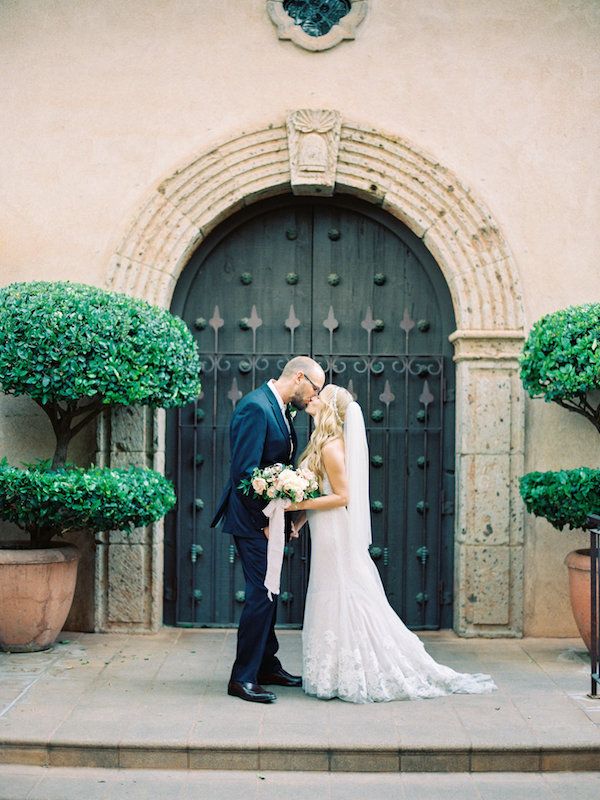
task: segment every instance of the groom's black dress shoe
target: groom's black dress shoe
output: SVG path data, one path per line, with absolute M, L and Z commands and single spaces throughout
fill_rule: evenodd
M 273 692 L 266 691 L 261 685 L 250 682 L 239 682 L 231 680 L 228 685 L 228 695 L 235 696 L 247 701 L 262 703 L 271 703 L 276 701 L 276 696 Z
M 302 687 L 302 677 L 292 675 L 282 668 L 280 668 L 272 672 L 259 675 L 258 679 L 261 684 L 270 685 L 276 685 L 288 687 Z

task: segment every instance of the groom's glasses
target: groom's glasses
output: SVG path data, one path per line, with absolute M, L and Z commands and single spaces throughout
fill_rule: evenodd
M 323 387 L 319 387 L 304 373 L 303 372 L 303 377 L 307 380 L 315 391 L 317 396 L 319 395 L 322 390 Z

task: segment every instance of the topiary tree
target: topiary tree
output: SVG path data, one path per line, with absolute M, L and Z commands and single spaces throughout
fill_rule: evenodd
M 160 518 L 176 503 L 173 487 L 161 474 L 144 468 L 86 470 L 66 464 L 69 442 L 108 405 L 145 405 L 164 408 L 187 404 L 198 395 L 200 366 L 196 345 L 185 323 L 168 312 L 135 298 L 85 285 L 62 282 L 14 283 L 0 290 L 0 390 L 10 395 L 29 395 L 47 415 L 57 440 L 52 460 L 20 470 L 5 463 L 0 464 L 0 518 L 17 524 L 30 534 L 33 546 L 42 546 L 53 537 L 74 528 L 85 527 L 95 531 L 143 525 Z
M 567 308 L 545 316 L 535 323 L 525 343 L 520 363 L 522 383 L 531 398 L 542 397 L 547 402 L 554 402 L 566 409 L 584 416 L 600 432 L 600 304 L 588 304 Z M 587 468 L 554 472 L 533 472 L 521 477 L 520 490 L 529 512 L 545 518 L 555 527 L 560 529 L 568 525 L 571 529 L 585 527 L 587 515 L 600 512 L 600 470 Z

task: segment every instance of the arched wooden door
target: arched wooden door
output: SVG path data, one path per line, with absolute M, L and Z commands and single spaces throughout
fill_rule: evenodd
M 225 626 L 237 623 L 243 602 L 243 574 L 230 536 L 208 527 L 229 468 L 228 427 L 234 406 L 243 395 L 277 374 L 290 355 L 310 354 L 322 363 L 329 380 L 352 389 L 363 408 L 370 442 L 373 539 L 371 553 L 380 572 L 391 604 L 409 626 L 417 630 L 451 626 L 454 492 L 454 371 L 448 335 L 456 328 L 449 292 L 440 270 L 420 240 L 397 221 L 374 207 L 340 199 L 281 198 L 249 208 L 216 230 L 192 257 L 176 288 L 172 310 L 185 320 L 197 338 L 203 361 L 203 393 L 197 404 L 169 413 L 167 436 L 167 474 L 177 483 L 178 507 L 166 520 L 165 621 L 190 626 Z M 309 536 L 287 546 L 278 616 L 279 624 L 301 626 L 309 561 Z M 295 418 L 301 449 L 308 434 L 307 416 L 301 413 Z

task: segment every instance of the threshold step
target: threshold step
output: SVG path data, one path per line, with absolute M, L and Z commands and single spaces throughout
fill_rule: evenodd
M 0 764 L 57 767 L 123 769 L 267 771 L 405 773 L 431 772 L 444 773 L 592 771 L 600 771 L 600 746 L 561 746 L 537 748 L 505 744 L 500 747 L 406 747 L 401 749 L 378 746 L 367 747 L 337 748 L 298 746 L 247 747 L 202 745 L 197 747 L 171 746 L 166 743 L 114 744 L 87 742 L 55 742 L 51 743 L 4 741 L 0 750 Z

